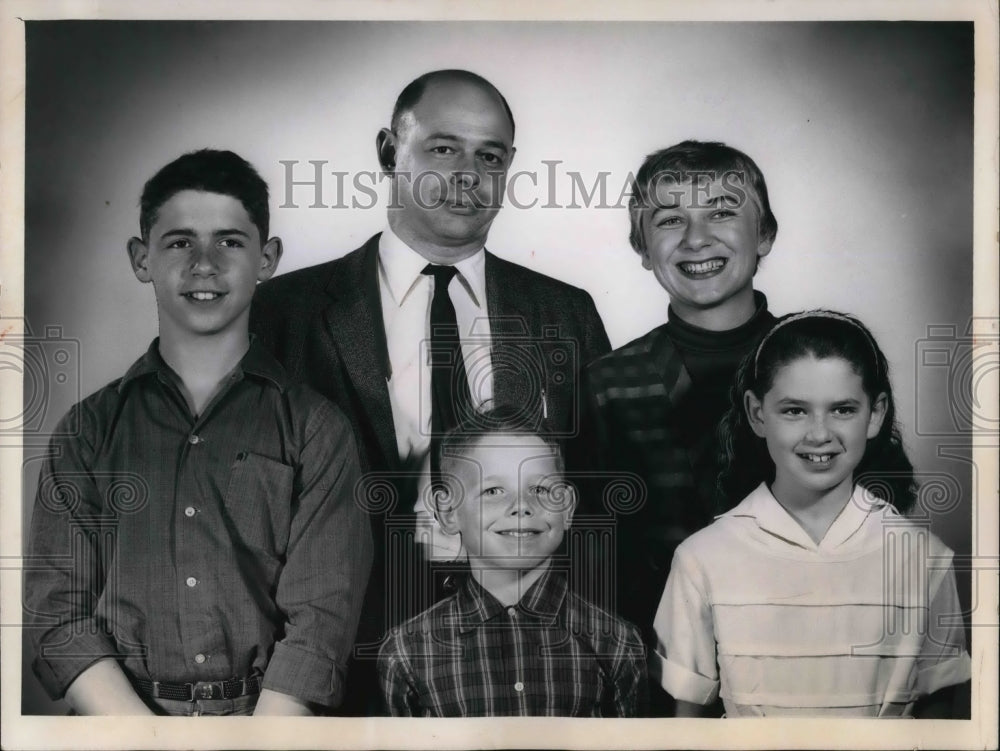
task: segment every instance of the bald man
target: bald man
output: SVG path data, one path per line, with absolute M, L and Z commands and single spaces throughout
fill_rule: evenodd
M 429 456 L 437 438 L 469 411 L 500 405 L 518 405 L 527 424 L 573 440 L 579 417 L 578 373 L 587 363 L 610 350 L 606 333 L 589 293 L 502 259 L 486 250 L 488 232 L 502 205 L 508 171 L 514 156 L 514 117 L 503 95 L 487 80 L 466 70 L 441 70 L 419 76 L 399 94 L 389 124 L 376 137 L 378 160 L 392 183 L 387 228 L 342 258 L 278 277 L 257 288 L 250 326 L 294 378 L 305 382 L 338 404 L 351 420 L 358 437 L 369 483 L 356 494 L 371 515 L 376 554 L 355 652 L 355 692 L 344 704 L 350 712 L 371 713 L 370 697 L 377 695 L 370 669 L 385 631 L 441 595 L 412 562 L 415 542 L 433 542 L 460 560 L 458 545 L 437 529 L 429 541 L 415 533 L 413 510 L 422 508 L 420 488 L 427 486 Z

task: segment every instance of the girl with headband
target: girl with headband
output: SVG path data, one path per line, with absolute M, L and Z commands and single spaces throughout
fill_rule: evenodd
M 678 702 L 677 715 L 698 716 L 720 696 L 728 716 L 904 716 L 951 706 L 955 687 L 969 680 L 970 669 L 950 550 L 930 530 L 927 521 L 903 516 L 917 499 L 913 470 L 900 441 L 886 359 L 868 329 L 852 317 L 826 310 L 786 316 L 775 324 L 739 368 L 729 411 L 719 428 L 723 466 L 719 489 L 734 507 L 678 547 L 654 623 L 658 642 L 650 672 Z

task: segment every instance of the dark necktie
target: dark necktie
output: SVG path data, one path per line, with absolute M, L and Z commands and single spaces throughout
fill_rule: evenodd
M 429 264 L 422 270 L 422 274 L 434 277 L 434 287 L 430 313 L 431 415 L 431 465 L 434 472 L 437 468 L 437 449 L 442 435 L 457 425 L 468 413 L 470 398 L 455 309 L 448 293 L 449 284 L 458 271 L 452 266 Z

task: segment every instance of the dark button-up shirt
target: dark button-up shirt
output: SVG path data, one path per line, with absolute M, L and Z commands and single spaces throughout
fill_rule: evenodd
M 352 645 L 372 558 L 370 524 L 353 497 L 360 473 L 355 441 L 344 415 L 333 405 L 304 387 L 289 385 L 282 367 L 255 342 L 200 416 L 193 417 L 179 389 L 179 377 L 162 361 L 156 341 L 123 377 L 79 403 L 64 421 L 79 428 L 76 435 L 55 438 L 42 470 L 31 526 L 26 581 L 26 617 L 36 648 L 35 671 L 52 697 L 58 698 L 81 672 L 101 658 L 116 657 L 132 677 L 178 683 L 225 679 L 263 673 L 263 687 L 332 707 L 342 698 L 345 667 Z
M 600 716 L 636 716 L 646 700 L 645 652 L 637 628 L 569 592 L 565 576 L 549 568 L 515 606 L 505 607 L 468 575 L 455 594 L 390 631 L 380 653 L 378 665 L 381 685 L 392 716 L 505 716 L 532 715 L 593 717 Z

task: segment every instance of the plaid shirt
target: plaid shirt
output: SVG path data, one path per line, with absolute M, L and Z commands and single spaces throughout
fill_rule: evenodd
M 636 716 L 646 703 L 645 651 L 635 627 L 569 592 L 565 577 L 549 568 L 514 607 L 505 607 L 468 575 L 455 594 L 389 632 L 378 659 L 379 679 L 392 716 L 578 716 L 583 717 Z
M 122 378 L 82 401 L 67 417 L 42 468 L 26 560 L 25 622 L 37 650 L 34 668 L 51 697 L 59 698 L 79 674 L 101 658 L 116 657 L 131 677 L 177 683 L 222 680 L 261 672 L 264 687 L 331 707 L 339 703 L 372 555 L 369 521 L 353 499 L 360 468 L 349 422 L 335 406 L 304 387 L 291 385 L 279 364 L 255 342 L 200 417 L 192 417 L 180 392 L 178 376 L 164 363 L 155 342 Z

